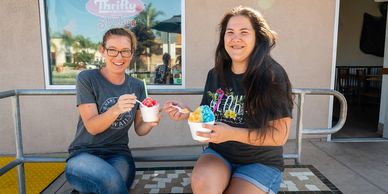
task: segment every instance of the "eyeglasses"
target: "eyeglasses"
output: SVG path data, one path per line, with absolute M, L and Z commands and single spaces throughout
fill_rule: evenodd
M 122 57 L 128 58 L 131 57 L 132 53 L 133 52 L 129 49 L 120 51 L 114 49 L 110 49 L 106 48 L 107 54 L 107 55 L 111 57 L 115 57 L 118 56 L 119 52 L 120 53 Z

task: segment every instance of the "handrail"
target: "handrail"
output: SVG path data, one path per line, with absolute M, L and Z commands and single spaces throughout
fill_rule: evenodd
M 295 153 L 284 153 L 284 159 L 294 159 L 297 164 L 301 163 L 302 139 L 302 134 L 331 134 L 336 132 L 342 128 L 346 120 L 347 112 L 347 103 L 345 97 L 340 93 L 331 89 L 323 89 L 295 88 L 291 90 L 296 97 L 297 95 L 296 112 L 296 146 Z M 46 90 L 42 89 L 19 89 L 17 90 L 11 90 L 0 92 L 0 99 L 11 97 L 12 99 L 13 117 L 15 130 L 16 146 L 16 159 L 12 161 L 0 169 L 0 176 L 1 176 L 16 166 L 18 170 L 18 185 L 19 193 L 25 193 L 25 186 L 24 163 L 41 162 L 64 162 L 66 158 L 50 157 L 40 157 L 24 156 L 22 138 L 22 131 L 20 115 L 20 107 L 19 96 L 34 96 L 71 95 L 75 95 L 77 90 L 69 89 Z M 339 120 L 335 126 L 331 128 L 303 128 L 304 99 L 306 95 L 328 95 L 336 97 L 340 103 L 340 113 Z M 197 155 L 184 155 L 180 156 L 133 156 L 136 161 L 156 162 L 171 161 L 192 161 L 198 159 Z M 150 89 L 148 94 L 155 95 L 203 95 L 203 89 L 197 88 L 192 88 L 190 89 Z
M 14 96 L 16 95 L 16 91 L 14 90 L 7 90 L 9 91 L 0 92 L 0 99 L 9 97 Z
M 342 128 L 345 123 L 347 114 L 347 109 L 346 98 L 339 92 L 334 90 L 320 89 L 293 89 L 293 92 L 297 94 L 312 95 L 332 95 L 336 97 L 336 98 L 340 100 L 340 110 L 339 120 L 335 126 L 329 129 L 327 128 L 303 128 L 303 134 L 332 134 L 338 131 Z M 303 101 L 302 104 L 303 106 Z

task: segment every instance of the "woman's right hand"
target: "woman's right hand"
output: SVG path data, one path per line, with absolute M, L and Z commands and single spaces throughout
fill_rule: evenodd
M 181 112 L 176 108 L 173 106 L 177 106 L 182 108 L 180 109 L 184 109 L 188 107 L 179 102 L 173 101 L 166 101 L 163 108 L 164 112 L 166 112 L 172 120 L 177 120 L 175 121 L 181 120 L 188 119 L 190 112 L 186 112 L 186 113 Z
M 111 108 L 114 108 L 115 112 L 115 113 L 120 114 L 131 111 L 134 106 L 135 106 L 137 97 L 133 94 L 126 94 L 122 95 L 118 98 L 117 103 Z

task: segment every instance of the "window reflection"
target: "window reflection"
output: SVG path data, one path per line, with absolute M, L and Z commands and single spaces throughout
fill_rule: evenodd
M 127 73 L 136 78 L 141 79 L 145 79 L 148 84 L 157 86 L 161 85 L 176 86 L 182 85 L 182 63 L 181 56 L 182 52 L 181 17 L 182 0 L 167 0 L 168 2 L 156 0 L 137 0 L 136 2 L 141 3 L 136 8 L 136 13 L 132 14 L 123 14 L 122 10 L 115 13 L 113 9 L 111 15 L 98 9 L 102 7 L 95 5 L 96 1 L 92 0 L 40 0 L 44 2 L 41 14 L 46 15 L 47 20 L 45 37 L 47 40 L 47 56 L 48 58 L 46 66 L 49 86 L 64 85 L 69 86 L 74 86 L 76 77 L 79 72 L 86 69 L 98 69 L 103 67 L 104 63 L 99 52 L 99 46 L 103 33 L 108 29 L 114 27 L 130 28 L 135 34 L 138 39 L 138 46 L 133 55 L 133 59 L 127 71 Z M 163 65 L 163 56 L 166 54 L 170 55 L 170 59 L 168 65 Z M 157 72 L 163 72 L 164 77 L 162 81 L 156 82 Z

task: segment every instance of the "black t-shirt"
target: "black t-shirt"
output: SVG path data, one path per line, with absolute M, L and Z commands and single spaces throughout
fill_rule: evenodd
M 217 122 L 222 122 L 234 127 L 243 128 L 248 128 L 246 122 L 244 115 L 244 108 L 245 96 L 242 84 L 243 74 L 235 74 L 230 71 L 226 72 L 225 77 L 228 81 L 228 86 L 218 77 L 213 69 L 209 71 L 202 100 L 201 105 L 209 105 L 212 109 L 216 107 L 215 116 Z M 235 163 L 239 163 L 243 164 L 250 163 L 259 163 L 275 167 L 283 171 L 283 146 L 255 146 L 234 141 L 228 141 L 219 144 L 209 143 L 209 147 L 215 150 L 229 161 Z M 284 110 L 282 114 L 285 117 L 290 116 L 291 118 L 292 110 L 284 106 Z

